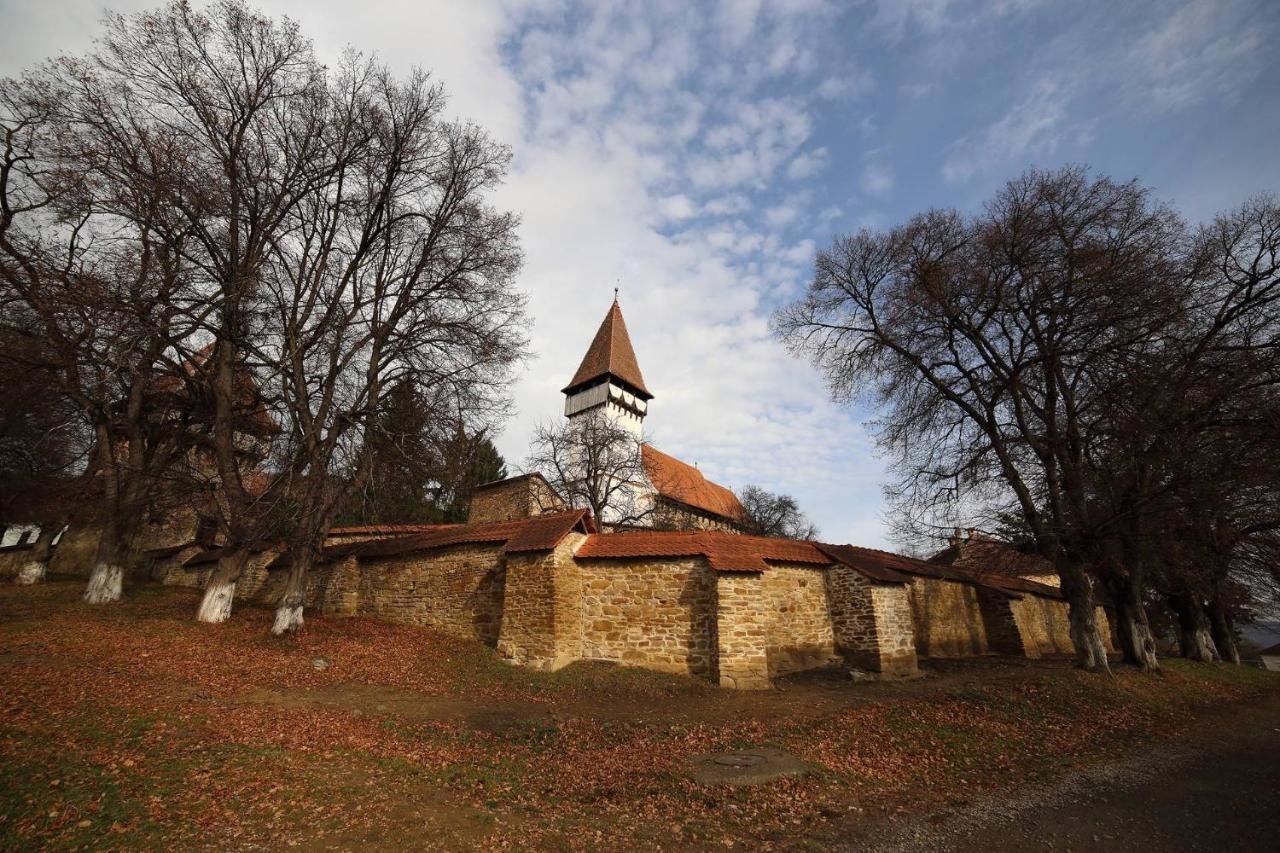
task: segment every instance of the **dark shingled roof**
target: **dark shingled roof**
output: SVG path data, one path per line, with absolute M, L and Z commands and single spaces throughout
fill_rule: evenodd
M 620 307 L 615 300 L 592 341 L 584 358 L 570 383 L 563 389 L 563 393 L 569 394 L 600 379 L 611 376 L 619 380 L 635 394 L 645 400 L 652 399 L 653 395 L 646 388 L 627 330 Z
M 227 549 L 223 547 L 216 547 L 195 554 L 184 561 L 183 565 L 187 567 L 217 562 Z M 261 553 L 278 546 L 279 542 L 258 542 L 251 545 L 249 549 L 252 554 Z
M 903 583 L 908 582 L 911 569 L 904 561 L 913 562 L 907 558 L 887 552 L 848 545 L 834 545 L 823 543 L 814 543 L 820 549 L 834 560 L 858 571 L 870 578 L 884 582 Z
M 1062 598 L 1061 591 L 1054 587 L 1020 578 L 985 574 L 961 567 L 941 565 L 879 550 L 846 545 L 838 546 L 819 544 L 821 548 L 848 565 L 870 575 L 870 571 L 887 571 L 899 576 L 910 575 L 940 579 L 980 586 L 1013 597 L 1025 593 L 1058 599 Z
M 967 539 L 956 542 L 929 558 L 928 562 L 937 565 L 951 566 L 986 575 L 1000 575 L 1008 577 L 1020 577 L 1055 574 L 1053 564 L 1042 556 L 1021 551 L 1014 545 L 977 534 L 971 534 Z

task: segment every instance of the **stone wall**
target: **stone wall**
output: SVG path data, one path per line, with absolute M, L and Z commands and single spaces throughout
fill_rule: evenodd
M 833 634 L 836 652 L 853 668 L 892 675 L 910 675 L 917 671 L 914 621 L 910 604 L 910 589 L 904 584 L 877 583 L 847 566 L 836 565 L 825 571 L 826 592 L 831 606 Z
M 762 572 L 719 572 L 717 576 L 717 645 L 718 681 L 721 686 L 739 689 L 766 689 L 770 687 L 767 645 L 769 617 L 765 609 Z
M 479 488 L 472 494 L 468 514 L 468 524 L 499 522 L 527 518 L 546 513 L 560 511 L 566 508 L 564 502 L 542 477 L 535 475 L 524 475 Z
M 653 507 L 652 518 L 643 526 L 661 530 L 705 530 L 741 534 L 741 527 L 725 517 L 700 510 L 656 494 L 653 497 Z
M 14 579 L 22 566 L 29 562 L 34 551 L 30 544 L 3 547 L 0 551 L 0 579 L 9 580 Z
M 988 588 L 975 589 L 989 650 L 997 653 L 1030 657 L 1039 657 L 1039 644 L 1024 634 L 1024 628 L 1017 617 L 1014 609 L 1024 604 L 1024 599 L 1034 596 L 1015 598 Z
M 1032 657 L 1048 654 L 1072 654 L 1074 649 L 1070 638 L 1067 603 L 1063 601 L 1026 594 L 1022 599 L 1012 603 L 1012 613 L 1021 634 L 1026 655 Z
M 51 557 L 48 570 L 49 574 L 66 575 L 88 578 L 91 572 L 97 551 L 99 532 L 96 527 L 85 525 L 72 525 L 63 534 Z
M 249 602 L 273 606 L 277 604 L 283 593 L 285 571 L 269 570 L 268 566 L 278 557 L 282 549 L 277 547 L 252 554 L 236 584 L 235 602 Z M 203 550 L 200 546 L 192 545 L 168 557 L 153 560 L 149 570 L 151 578 L 165 585 L 203 589 L 217 566 L 216 562 L 203 563 L 189 567 L 184 564 L 185 560 Z
M 589 560 L 578 563 L 581 594 L 581 657 L 713 678 L 716 670 L 715 607 L 715 575 L 701 557 L 619 560 Z
M 910 597 L 918 654 L 927 657 L 953 657 L 979 655 L 991 651 L 976 588 L 970 584 L 934 578 L 916 577 L 912 580 Z
M 428 626 L 455 636 L 480 640 L 490 645 L 496 645 L 504 607 L 505 568 L 500 547 L 492 544 L 469 544 L 409 555 L 360 561 L 350 558 L 315 568 L 308 584 L 307 605 L 329 614 L 368 616 L 392 622 Z M 271 571 L 272 579 L 262 591 L 271 604 L 280 599 L 288 570 Z
M 773 563 L 763 575 L 763 603 L 767 618 L 766 650 L 770 677 L 775 677 L 789 673 L 829 666 L 839 660 L 835 649 L 831 610 L 824 577 L 827 569 L 803 564 Z
M 506 558 L 506 587 L 498 646 L 499 653 L 509 662 L 546 670 L 557 669 L 580 657 L 582 644 L 580 598 L 574 591 L 581 584 L 579 568 L 574 564 L 573 553 L 585 538 L 582 534 L 569 533 L 553 552 L 509 554 Z

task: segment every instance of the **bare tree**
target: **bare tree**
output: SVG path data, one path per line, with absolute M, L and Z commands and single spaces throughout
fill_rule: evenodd
M 40 342 L 18 350 L 55 383 L 54 392 L 74 402 L 93 437 L 92 471 L 96 506 L 91 514 L 100 531 L 97 555 L 84 598 L 93 604 L 118 600 L 145 509 L 158 477 L 182 451 L 188 434 L 181 413 L 160 413 L 150 402 L 162 377 L 174 369 L 173 345 L 191 330 L 181 320 L 183 304 L 189 301 L 192 282 L 182 258 L 185 235 L 171 228 L 172 212 L 166 203 L 166 185 L 173 179 L 180 142 L 163 134 L 137 139 L 123 161 L 110 157 L 113 135 L 119 128 L 119 93 L 99 90 L 87 65 L 72 58 L 61 58 L 0 86 L 0 123 L 4 136 L 4 155 L 0 167 L 0 295 L 7 335 Z M 144 176 L 140 180 L 124 179 L 125 166 Z
M 279 335 L 264 335 L 253 351 L 264 363 L 273 363 L 287 419 L 292 498 L 298 508 L 290 541 L 290 575 L 273 630 L 278 634 L 301 625 L 306 573 L 317 557 L 334 515 L 367 480 L 374 458 L 368 435 L 389 389 L 408 381 L 443 408 L 481 418 L 504 410 L 510 366 L 524 354 L 521 323 L 524 301 L 511 285 L 520 263 L 513 215 L 490 208 L 487 197 L 503 177 L 511 153 L 473 125 L 443 119 L 444 92 L 419 72 L 399 82 L 385 68 L 349 55 L 334 81 L 328 135 L 344 142 L 325 182 L 318 184 L 290 214 L 288 235 L 274 242 L 265 270 L 263 299 Z
M 887 408 L 879 439 L 899 452 L 903 496 L 925 507 L 956 506 L 975 497 L 1017 507 L 1040 550 L 1056 565 L 1070 608 L 1072 635 L 1081 665 L 1090 670 L 1107 670 L 1106 652 L 1098 628 L 1089 569 L 1099 562 L 1096 512 L 1088 485 L 1087 428 L 1098 388 L 1111 381 L 1115 353 L 1141 348 L 1166 321 L 1171 307 L 1160 283 L 1180 273 L 1169 264 L 1169 247 L 1181 237 L 1181 223 L 1171 211 L 1151 204 L 1141 187 L 1091 178 L 1080 169 L 1048 174 L 1031 171 L 998 194 L 982 216 L 967 220 L 955 213 L 931 212 L 883 235 L 866 232 L 842 239 L 818 257 L 816 277 L 807 297 L 777 314 L 777 328 L 792 350 L 810 357 L 824 372 L 838 399 L 872 391 Z M 1141 614 L 1124 609 L 1119 616 L 1127 650 L 1137 663 L 1153 664 Z
M 613 529 L 649 525 L 655 518 L 655 508 L 642 456 L 642 441 L 632 432 L 599 412 L 576 417 L 561 425 L 538 425 L 533 434 L 530 454 L 525 464 L 526 470 L 540 472 L 553 489 L 572 507 L 589 509 L 600 524 Z
M 1103 670 L 1107 660 L 1094 623 L 1091 576 L 1107 587 L 1125 660 L 1147 669 L 1158 666 L 1147 618 L 1148 575 L 1165 555 L 1156 545 L 1167 532 L 1160 503 L 1194 471 L 1179 461 L 1178 447 L 1203 439 L 1233 411 L 1257 407 L 1274 383 L 1277 295 L 1274 204 L 1254 201 L 1194 236 L 1172 210 L 1152 202 L 1143 187 L 1093 178 L 1080 168 L 1051 173 L 1029 172 L 1003 189 L 977 218 L 933 211 L 885 234 L 864 233 L 840 240 L 820 257 L 808 297 L 778 313 L 777 328 L 793 349 L 821 366 L 837 398 L 872 392 L 888 407 L 879 438 L 898 454 L 899 481 L 891 496 L 908 517 L 1017 514 L 1041 553 L 1054 561 L 1070 606 L 1073 638 L 1082 666 Z
M 748 485 L 739 494 L 746 518 L 745 530 L 755 535 L 804 540 L 815 540 L 819 534 L 817 528 L 801 511 L 795 499 L 789 495 L 773 493 L 755 485 Z

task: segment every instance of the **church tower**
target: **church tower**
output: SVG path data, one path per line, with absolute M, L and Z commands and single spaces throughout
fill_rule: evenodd
M 601 413 L 639 438 L 643 436 L 643 423 L 649 401 L 653 396 L 645 386 L 619 304 L 616 298 L 599 328 L 573 378 L 563 391 L 566 396 L 565 415 L 571 419 L 590 413 Z

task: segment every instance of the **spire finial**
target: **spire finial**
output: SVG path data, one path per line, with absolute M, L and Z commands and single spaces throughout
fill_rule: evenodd
M 619 293 L 619 286 L 615 286 L 614 291 L 614 301 L 615 305 L 618 301 Z M 620 280 L 619 281 L 620 284 Z

